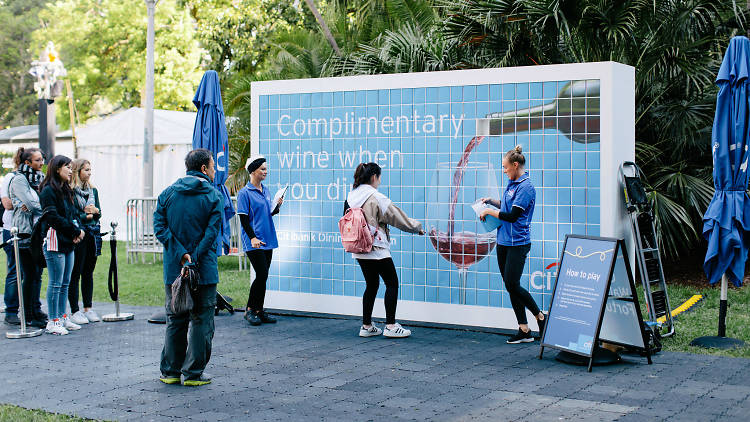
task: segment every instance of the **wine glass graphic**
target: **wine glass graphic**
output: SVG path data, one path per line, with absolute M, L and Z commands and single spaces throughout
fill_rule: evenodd
M 492 165 L 488 163 L 469 163 L 439 163 L 433 173 L 428 189 L 427 220 L 427 232 L 432 245 L 443 258 L 455 265 L 459 273 L 460 289 L 459 300 L 461 304 L 466 304 L 466 280 L 469 267 L 484 258 L 494 249 L 496 242 L 496 232 L 485 232 L 471 205 L 477 200 L 483 197 L 499 198 L 497 175 Z M 461 164 L 466 166 L 460 169 Z

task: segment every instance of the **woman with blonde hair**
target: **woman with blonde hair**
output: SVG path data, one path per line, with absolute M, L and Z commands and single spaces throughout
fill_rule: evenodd
M 487 208 L 481 212 L 480 219 L 484 220 L 488 214 L 500 219 L 502 223 L 497 230 L 497 255 L 498 265 L 519 326 L 518 332 L 506 341 L 510 344 L 533 342 L 533 336 L 527 322 L 526 308 L 537 320 L 540 337 L 543 332 L 545 323 L 545 316 L 529 292 L 521 286 L 520 281 L 526 260 L 531 248 L 531 222 L 534 214 L 536 194 L 535 189 L 525 169 L 526 159 L 522 152 L 522 146 L 516 146 L 505 154 L 502 160 L 503 171 L 509 180 L 502 199 L 482 198 L 483 202 L 498 209 Z
M 92 308 L 93 286 L 93 274 L 98 257 L 101 253 L 101 238 L 99 221 L 101 216 L 98 191 L 91 182 L 91 163 L 85 159 L 76 159 L 71 164 L 72 173 L 71 180 L 71 185 L 77 217 L 87 235 L 75 247 L 75 259 L 68 294 L 72 321 L 77 324 L 86 324 L 90 322 L 97 322 L 101 319 Z M 81 311 L 78 304 L 79 294 L 79 279 L 83 302 L 83 310 Z

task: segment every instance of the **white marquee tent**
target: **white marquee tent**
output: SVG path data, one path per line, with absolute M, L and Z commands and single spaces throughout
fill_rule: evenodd
M 102 231 L 109 230 L 110 221 L 116 221 L 118 225 L 119 238 L 124 239 L 126 220 L 126 200 L 143 197 L 142 157 L 143 151 L 145 110 L 141 108 L 130 108 L 89 124 L 77 130 L 78 157 L 90 160 L 92 164 L 92 181 L 99 191 L 102 211 Z M 192 148 L 192 132 L 197 113 L 161 110 L 154 110 L 154 197 L 177 179 L 185 174 L 184 157 Z

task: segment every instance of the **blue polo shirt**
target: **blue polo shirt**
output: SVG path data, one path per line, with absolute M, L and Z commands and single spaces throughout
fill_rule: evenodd
M 500 211 L 510 213 L 513 207 L 520 207 L 523 211 L 517 220 L 512 223 L 501 220 L 501 224 L 497 230 L 497 244 L 505 246 L 512 246 L 523 245 L 531 243 L 530 225 L 532 220 L 535 204 L 536 193 L 527 173 L 526 173 L 514 181 L 509 181 L 504 193 Z
M 272 211 L 271 206 L 272 197 L 265 185 L 261 184 L 262 191 L 249 182 L 240 190 L 237 196 L 237 214 L 245 214 L 249 216 L 253 230 L 257 238 L 266 244 L 254 249 L 251 245 L 251 240 L 243 229 L 241 235 L 244 248 L 244 251 L 250 251 L 258 249 L 267 250 L 278 248 L 278 242 L 274 223 L 271 214 Z

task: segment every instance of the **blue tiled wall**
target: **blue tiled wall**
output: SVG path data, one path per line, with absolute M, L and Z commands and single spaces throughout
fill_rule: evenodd
M 268 187 L 275 188 L 289 183 L 291 187 L 282 212 L 275 218 L 281 247 L 275 251 L 268 289 L 331 295 L 361 296 L 365 283 L 356 261 L 344 252 L 338 239 L 337 222 L 341 215 L 346 192 L 351 188 L 354 167 L 361 161 L 378 161 L 383 167 L 381 191 L 426 227 L 444 228 L 448 225 L 454 168 L 468 142 L 476 135 L 476 121 L 490 114 L 541 106 L 555 101 L 569 81 L 537 83 L 503 84 L 268 95 L 260 96 L 259 119 L 259 152 L 269 157 Z M 483 233 L 468 205 L 488 193 L 499 199 L 507 181 L 500 164 L 504 152 L 521 144 L 528 161 L 527 168 L 537 193 L 532 229 L 532 247 L 522 279 L 540 305 L 547 309 L 552 291 L 547 278 L 555 269 L 546 267 L 556 262 L 566 233 L 599 235 L 599 198 L 600 156 L 598 142 L 576 142 L 552 126 L 546 128 L 485 137 L 470 157 L 456 213 L 455 231 Z M 401 299 L 420 301 L 511 308 L 499 271 L 494 250 L 466 270 L 465 290 L 460 289 L 461 275 L 456 267 L 438 254 L 429 239 L 392 230 L 392 255 L 399 271 Z M 357 128 L 359 118 L 366 118 L 363 128 L 370 127 L 370 133 L 351 133 L 343 122 L 354 119 Z M 436 116 L 434 131 L 424 131 L 428 116 Z M 440 115 L 454 115 L 454 121 L 443 120 L 442 129 L 438 121 Z M 598 109 L 587 114 L 598 121 Z M 463 114 L 459 129 L 453 126 Z

